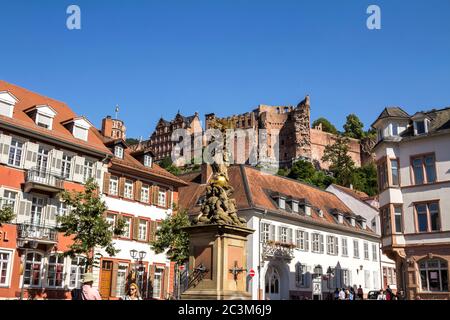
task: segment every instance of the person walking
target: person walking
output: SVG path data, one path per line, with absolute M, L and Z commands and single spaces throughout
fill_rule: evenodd
M 128 289 L 128 291 L 126 295 L 121 299 L 123 300 L 142 300 L 139 289 L 136 283 L 131 283 Z
M 345 293 L 344 288 L 341 288 L 340 292 L 339 293 L 339 300 L 345 300 L 346 296 Z
M 392 290 L 388 284 L 386 291 L 386 300 L 393 300 L 393 294 Z
M 81 291 L 81 300 L 102 300 L 102 299 L 97 289 L 92 287 L 94 281 L 94 277 L 92 273 L 85 273 L 83 279 L 83 285 Z
M 386 296 L 381 288 L 377 297 L 377 300 L 386 300 Z
M 357 290 L 357 295 L 360 300 L 363 300 L 364 298 L 363 290 L 360 284 L 359 287 Z
M 334 292 L 334 300 L 339 300 L 339 290 L 337 287 L 336 290 Z

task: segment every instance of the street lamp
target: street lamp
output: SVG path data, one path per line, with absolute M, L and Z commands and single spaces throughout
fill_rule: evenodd
M 130 250 L 130 255 L 134 261 L 134 270 L 132 273 L 132 278 L 131 276 L 132 281 L 137 282 L 142 294 L 146 294 L 144 293 L 147 291 L 143 290 L 143 272 L 141 272 L 142 262 L 146 255 L 145 251 L 138 251 L 134 249 Z

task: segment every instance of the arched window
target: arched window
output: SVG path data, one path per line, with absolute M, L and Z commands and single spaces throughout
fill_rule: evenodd
M 28 252 L 26 256 L 25 266 L 24 279 L 24 285 L 36 286 L 40 286 L 41 284 L 42 265 L 43 255 L 37 252 Z
M 64 257 L 61 255 L 57 254 L 53 254 L 49 256 L 48 261 L 47 286 L 52 287 L 62 287 L 63 283 L 64 265 Z
M 278 271 L 274 268 L 271 267 L 267 272 L 266 275 L 265 288 L 266 294 L 279 294 L 280 292 L 280 277 Z
M 419 261 L 419 269 L 421 280 L 421 285 L 422 291 L 439 292 L 444 292 L 448 291 L 448 265 L 446 261 L 439 259 L 428 259 Z

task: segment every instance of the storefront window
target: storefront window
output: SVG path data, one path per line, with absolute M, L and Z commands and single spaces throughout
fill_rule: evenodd
M 448 292 L 448 265 L 446 261 L 438 259 L 433 259 L 431 260 L 426 260 L 419 262 L 419 268 L 421 280 L 421 287 L 423 291 L 438 292 Z

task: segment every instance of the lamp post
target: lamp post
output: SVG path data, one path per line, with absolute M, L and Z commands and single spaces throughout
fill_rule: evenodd
M 140 289 L 142 294 L 146 296 L 146 290 L 144 290 L 143 285 L 143 272 L 140 270 L 143 264 L 142 261 L 145 257 L 147 252 L 143 251 L 138 251 L 134 249 L 133 249 L 131 250 L 130 251 L 130 255 L 131 257 L 134 261 L 134 269 L 132 273 L 132 281 L 136 282 Z

